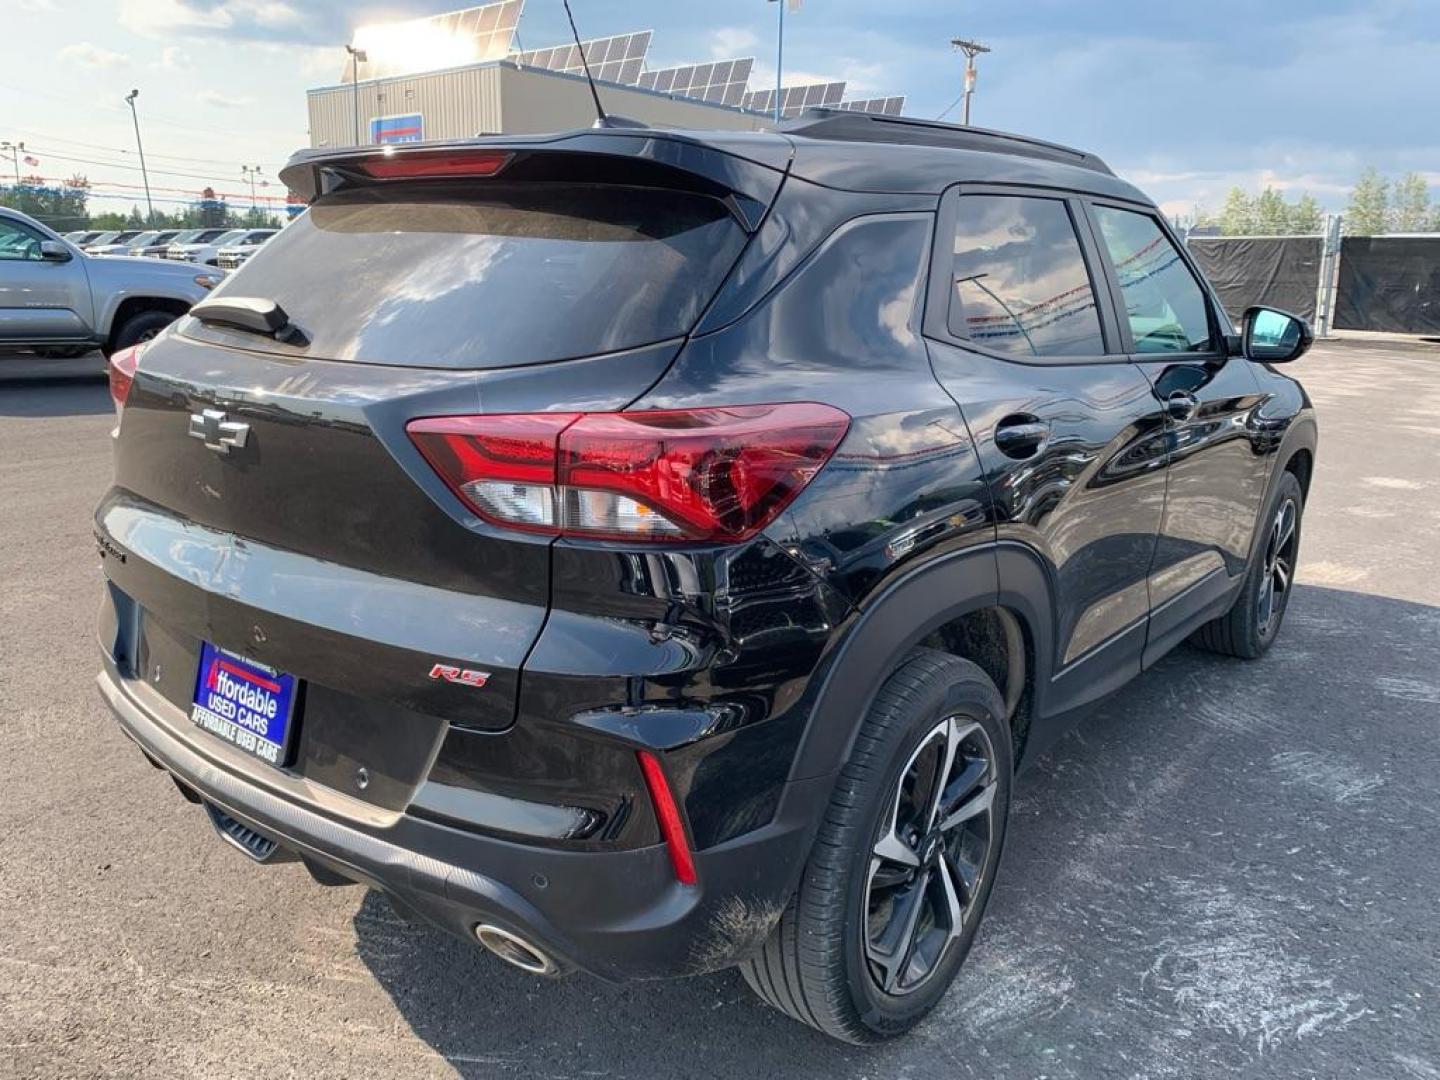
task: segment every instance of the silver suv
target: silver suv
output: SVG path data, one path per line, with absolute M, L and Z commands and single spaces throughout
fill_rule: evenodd
M 207 294 L 224 276 L 222 272 L 183 263 L 171 264 L 156 260 L 87 254 L 42 224 L 16 210 L 0 207 L 0 346 L 25 345 L 45 355 L 76 355 L 95 347 L 107 354 L 155 336 Z
M 242 236 L 220 247 L 217 253 L 216 265 L 223 269 L 232 270 L 239 267 L 279 230 L 273 229 L 254 229 L 248 231 Z

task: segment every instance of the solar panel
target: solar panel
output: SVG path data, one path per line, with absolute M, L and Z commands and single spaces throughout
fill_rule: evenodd
M 906 100 L 904 96 L 891 96 L 843 101 L 835 107 L 843 110 L 888 115 L 901 115 Z
M 754 58 L 738 58 L 641 72 L 638 79 L 639 87 L 734 107 L 740 106 L 754 63 Z
M 523 6 L 523 0 L 502 1 L 426 18 L 361 27 L 356 30 L 353 45 L 367 56 L 354 67 L 347 61 L 339 77 L 342 82 L 357 78 L 362 80 L 427 71 L 505 58 L 509 53 Z
M 838 107 L 843 99 L 846 82 L 835 82 L 783 87 L 781 93 L 781 118 L 795 118 L 805 109 L 815 107 Z M 754 111 L 773 115 L 775 110 L 775 91 L 771 89 L 746 93 L 742 107 Z
M 634 86 L 640 77 L 653 32 L 646 31 L 588 40 L 581 43 L 592 73 L 597 80 Z M 572 45 L 518 52 L 512 58 L 521 66 L 575 74 L 584 74 L 580 52 Z

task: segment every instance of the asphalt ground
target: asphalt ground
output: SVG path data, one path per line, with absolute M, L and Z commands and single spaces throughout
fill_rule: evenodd
M 981 1077 L 1389 1077 L 1440 1080 L 1440 353 L 1440 346 L 1320 345 L 1296 367 L 1318 406 L 1323 433 L 1295 592 L 1281 640 L 1264 660 L 1245 664 L 1181 648 L 1109 701 L 1021 779 L 999 883 L 971 960 L 941 1007 L 911 1038 L 874 1050 L 838 1046 L 758 1004 L 734 971 L 684 981 L 612 987 L 585 976 L 539 982 L 460 942 L 399 920 L 382 898 L 358 888 L 318 888 L 297 864 L 261 869 L 219 841 L 204 818 L 126 741 L 96 696 L 94 619 L 100 580 L 89 517 L 109 478 L 111 408 L 103 382 L 50 379 L 0 383 L 0 1077 L 88 1077 Z

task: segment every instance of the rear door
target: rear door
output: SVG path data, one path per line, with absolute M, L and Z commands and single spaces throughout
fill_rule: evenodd
M 1255 420 L 1263 395 L 1247 361 L 1227 356 L 1226 326 L 1181 247 L 1155 212 L 1135 205 L 1094 200 L 1087 207 L 1119 314 L 1124 348 L 1151 383 L 1156 400 L 1166 411 L 1168 430 L 1167 498 L 1149 586 L 1153 610 L 1145 663 L 1153 662 L 1203 619 L 1220 613 L 1244 569 L 1268 474 L 1268 460 L 1253 440 L 1264 437 Z
M 991 488 L 999 540 L 1021 544 L 1041 562 L 1054 602 L 1052 653 L 1057 674 L 1052 685 L 1039 688 L 1040 720 L 1098 695 L 1139 671 L 1149 606 L 1146 581 L 1164 508 L 1163 418 L 1146 376 L 1124 355 L 1098 258 L 1079 201 L 1047 190 L 964 185 L 944 197 L 926 318 L 935 372 L 965 413 Z M 1006 577 L 1017 564 L 1001 559 L 1001 591 L 1019 585 Z

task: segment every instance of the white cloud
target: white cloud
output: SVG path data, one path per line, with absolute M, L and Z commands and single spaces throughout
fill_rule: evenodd
M 753 31 L 742 27 L 723 27 L 711 32 L 709 46 L 711 59 L 720 60 L 740 58 L 752 55 L 760 44 L 759 39 Z
M 228 95 L 208 90 L 201 92 L 198 96 L 200 101 L 205 104 L 221 108 L 243 108 L 251 106 L 255 103 L 253 98 L 241 95 Z
M 279 0 L 239 0 L 227 6 L 239 14 L 246 16 L 252 21 L 264 27 L 279 28 L 294 26 L 302 21 L 302 15 L 290 5 Z
M 18 0 L 18 8 L 22 13 L 31 14 L 46 12 L 54 10 L 53 0 Z
M 304 18 L 298 10 L 282 0 L 226 0 L 207 6 L 197 6 L 178 0 L 121 0 L 119 14 L 120 25 L 136 33 L 153 37 L 165 37 L 180 34 L 202 34 L 235 29 L 240 23 L 269 30 L 281 30 L 300 26 Z
M 223 5 L 203 11 L 192 8 L 178 0 L 120 0 L 119 21 L 122 26 L 138 34 L 161 37 L 189 31 L 221 30 L 233 26 L 233 18 Z
M 126 55 L 99 47 L 87 42 L 80 42 L 62 47 L 57 54 L 62 61 L 89 68 L 110 68 L 128 65 L 129 60 Z
M 161 56 L 160 67 L 170 70 L 186 70 L 193 66 L 191 59 L 185 51 L 177 46 L 168 46 L 163 49 Z

